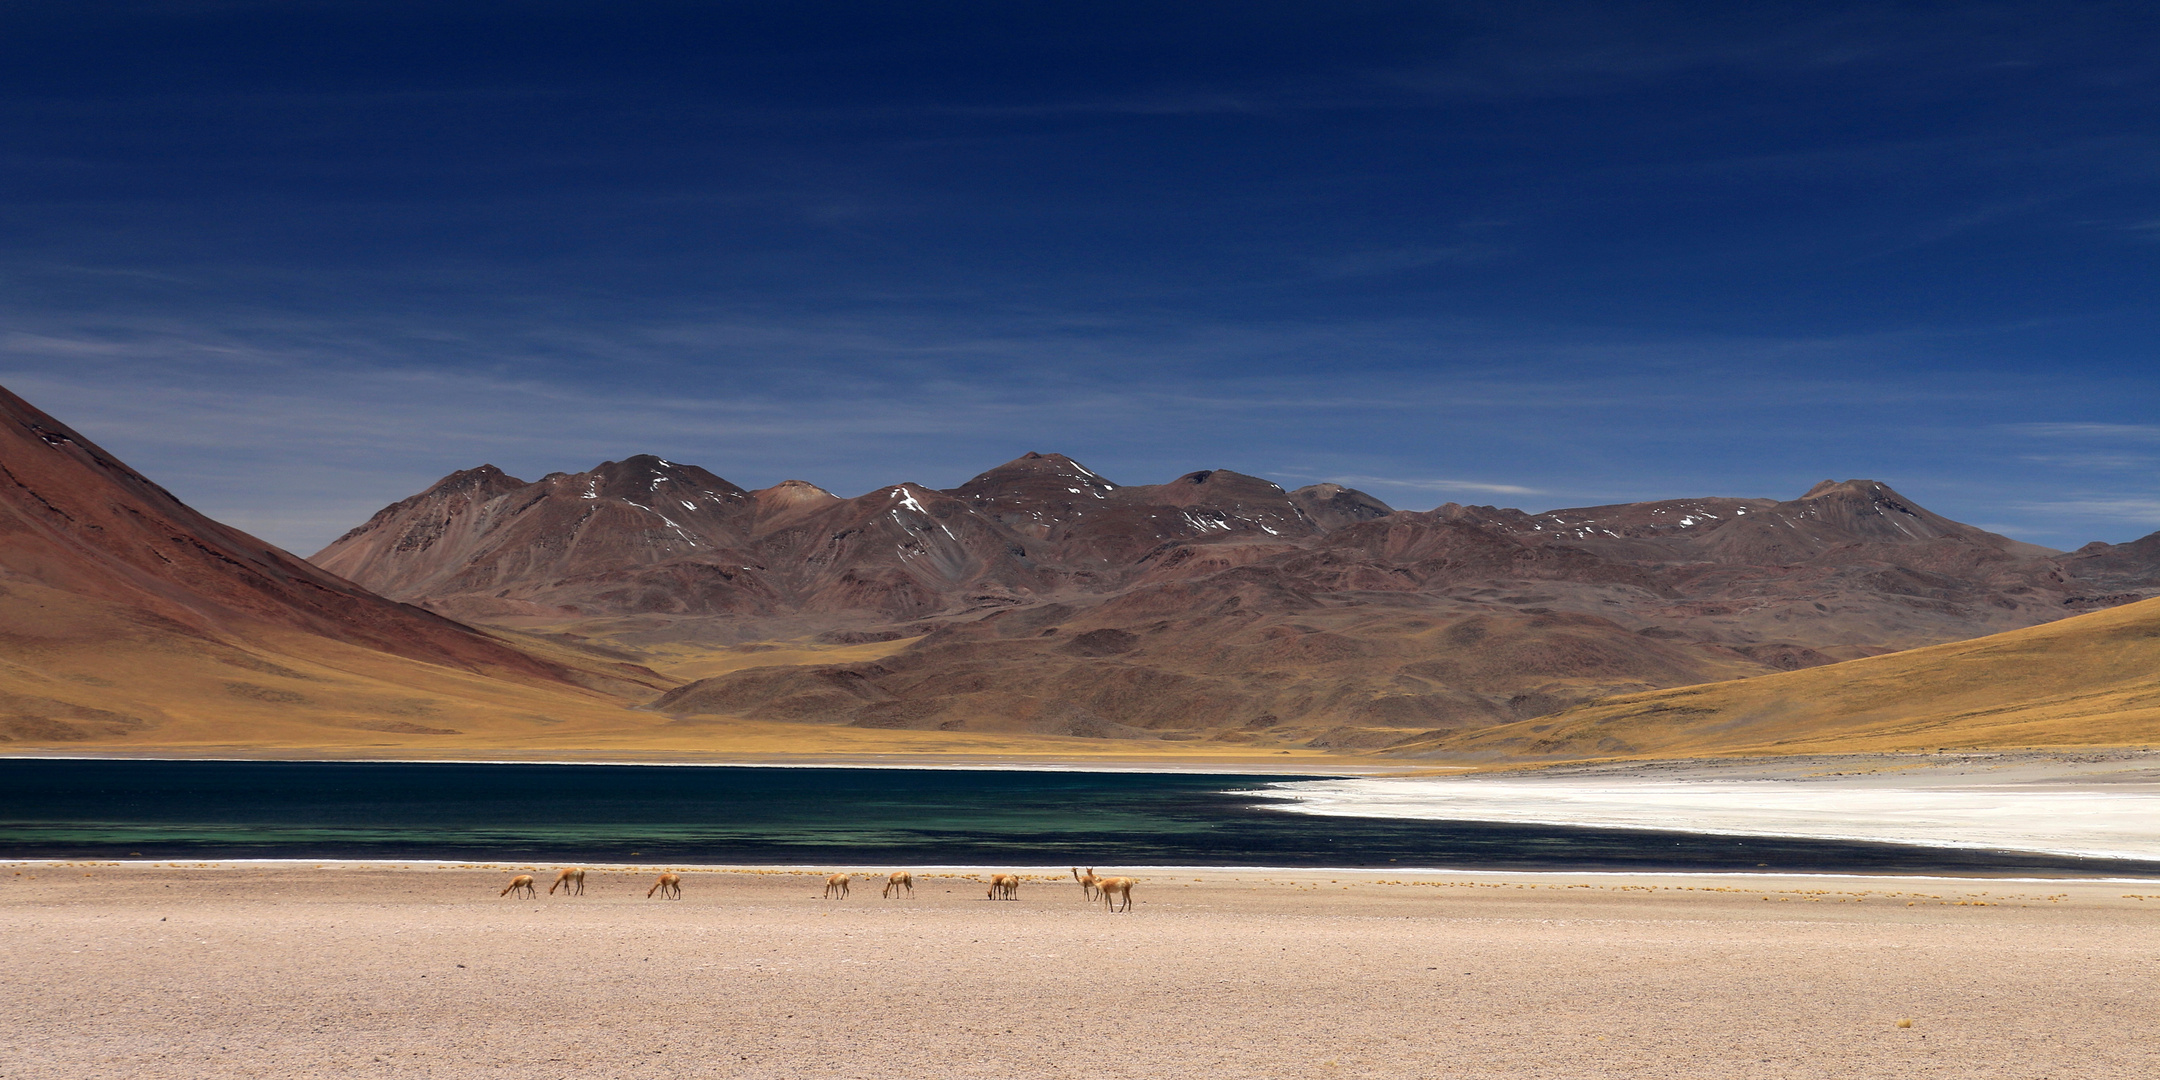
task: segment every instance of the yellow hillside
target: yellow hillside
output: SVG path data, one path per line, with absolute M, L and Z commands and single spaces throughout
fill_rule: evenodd
M 2160 745 L 2160 598 L 2030 628 L 1966 641 L 1751 679 L 1611 697 L 1554 715 L 1420 743 L 1413 751 L 1485 758 L 1636 758 L 1999 747 Z
M 72 753 L 219 756 L 701 761 L 880 761 L 902 756 L 927 763 L 1014 760 L 1230 764 L 1237 760 L 1277 768 L 1308 767 L 1334 758 L 1316 749 L 1260 755 L 1220 746 L 768 723 L 720 717 L 679 720 L 633 707 L 679 681 L 680 676 L 626 678 L 627 665 L 530 635 L 504 635 L 520 648 L 581 672 L 594 690 L 466 672 L 302 633 L 255 627 L 219 639 L 179 633 L 123 605 L 103 603 L 25 582 L 10 582 L 0 592 L 0 753 Z M 659 665 L 704 674 L 742 664 L 858 660 L 893 645 L 842 647 L 793 646 L 661 656 Z

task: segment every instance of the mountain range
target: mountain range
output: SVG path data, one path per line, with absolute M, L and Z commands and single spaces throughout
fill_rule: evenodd
M 1290 489 L 1226 470 L 1195 471 L 1163 484 L 1122 486 L 1060 455 L 1027 454 L 946 491 L 902 483 L 849 500 L 797 481 L 751 492 L 695 467 L 643 456 L 527 483 L 486 466 L 458 473 L 384 510 L 308 562 L 204 516 L 58 420 L 0 389 L 0 742 L 22 749 L 105 746 L 192 753 L 816 755 L 913 754 L 1299 760 L 1337 751 L 1491 760 L 1957 745 L 2153 741 L 2160 711 L 2151 644 L 2159 634 L 2160 537 L 2055 553 L 1940 517 L 1876 481 L 1825 482 L 1793 499 L 1703 498 L 1530 512 L 1454 505 L 1409 512 L 1337 484 Z
M 1530 512 L 1481 505 L 1400 511 L 1365 493 L 1330 483 L 1290 489 L 1230 470 L 1198 470 L 1161 484 L 1121 486 L 1063 455 L 1028 453 L 945 491 L 904 482 L 846 499 L 798 480 L 749 491 L 701 468 L 644 455 L 526 483 L 487 465 L 459 472 L 377 514 L 312 557 L 314 564 L 381 594 L 457 619 L 519 629 L 574 648 L 641 650 L 693 642 L 750 653 L 723 672 L 670 690 L 649 705 L 663 714 L 898 728 L 1372 749 L 1429 745 L 1613 696 L 1787 671 L 2028 627 L 2160 592 L 2160 537 L 2057 553 L 1938 516 L 1876 480 L 1824 481 L 1795 499 L 1708 497 Z M 773 641 L 834 646 L 890 643 L 840 662 L 755 663 Z

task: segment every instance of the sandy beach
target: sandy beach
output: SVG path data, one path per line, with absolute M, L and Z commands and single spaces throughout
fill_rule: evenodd
M 0 865 L 0 1076 L 857 1077 L 2149 1077 L 2160 1073 L 2151 1024 L 2160 1013 L 2160 882 L 1141 870 L 1132 912 L 1112 915 L 1039 869 L 1012 902 L 988 901 L 979 870 L 925 873 L 913 899 L 882 900 L 878 880 L 858 878 L 847 901 L 821 900 L 822 872 L 683 868 L 683 900 L 646 899 L 656 867 L 594 868 L 584 897 L 499 898 L 519 866 L 17 863 Z

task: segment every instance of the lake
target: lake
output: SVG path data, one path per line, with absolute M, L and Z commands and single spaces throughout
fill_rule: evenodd
M 1678 832 L 1300 815 L 1254 793 L 1298 778 L 1153 773 L 545 764 L 284 762 L 0 759 L 0 856 L 16 859 L 308 859 L 856 865 L 1254 866 L 1547 870 L 1909 873 L 2000 875 L 2160 876 L 2160 863 L 1856 842 L 1702 835 Z

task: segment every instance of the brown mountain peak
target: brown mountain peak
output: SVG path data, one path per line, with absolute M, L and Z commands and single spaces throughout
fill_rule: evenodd
M 1749 511 L 1745 517 L 1711 533 L 1708 541 L 1723 560 L 1781 563 L 1815 558 L 1850 545 L 1899 545 L 1935 551 L 1934 562 L 1973 557 L 1973 552 L 1989 552 L 1986 558 L 2005 556 L 2021 558 L 2052 554 L 2051 550 L 2017 541 L 1930 512 L 1879 480 L 1852 479 L 1818 483 L 1799 499 Z
M 441 479 L 428 490 L 478 488 L 501 488 L 506 490 L 526 486 L 526 482 L 507 474 L 492 464 L 484 464 L 474 468 L 455 471 Z
M 1154 485 L 1148 489 L 1157 498 L 1171 505 L 1185 505 L 1233 500 L 1257 499 L 1267 502 L 1286 502 L 1288 493 L 1272 481 L 1225 469 L 1210 469 L 1187 473 L 1164 484 Z M 1127 488 L 1127 492 L 1138 492 L 1138 488 Z
M 1903 503 L 1904 499 L 1883 481 L 1859 478 L 1841 481 L 1825 480 L 1817 483 L 1801 496 L 1801 500 L 1806 500 L 1839 497 L 1886 498 Z
M 336 548 L 410 514 L 417 507 L 434 506 L 443 508 L 441 515 L 446 517 L 458 512 L 457 508 L 472 506 L 532 486 L 503 472 L 491 463 L 469 469 L 459 470 L 447 475 L 419 493 L 385 507 L 364 523 L 342 535 L 310 559 L 319 559 Z M 333 568 L 333 572 L 342 572 L 352 567 Z
M 1272 481 L 1226 469 L 1210 469 L 1191 472 L 1178 477 L 1165 486 L 1188 485 L 1213 488 L 1261 490 L 1281 493 L 1285 490 Z
M 1933 514 L 1902 496 L 1883 481 L 1862 479 L 1850 479 L 1840 482 L 1825 482 L 1817 484 L 1797 502 L 1803 504 L 1813 504 L 1819 507 L 1833 505 L 1842 506 L 1849 513 L 1873 515 L 1901 515 L 1932 520 L 1947 525 L 1957 524 Z
M 589 490 L 596 496 L 625 498 L 635 501 L 666 488 L 672 495 L 694 490 L 697 494 L 735 499 L 747 496 L 747 491 L 702 467 L 677 463 L 649 454 L 639 454 L 617 461 L 604 462 L 585 473 L 564 478 L 572 482 L 585 481 Z
M 1058 494 L 1099 493 L 1115 490 L 1119 487 L 1064 454 L 1030 452 L 984 472 L 943 493 L 977 503 L 1000 502 L 1015 498 L 1041 498 Z
M 1393 507 L 1366 493 L 1337 483 L 1328 482 L 1300 487 L 1290 493 L 1291 499 L 1323 528 L 1331 530 L 1352 523 L 1383 517 L 1393 512 Z
M 829 491 L 807 481 L 790 479 L 750 493 L 758 502 L 786 505 L 814 502 L 839 501 L 840 497 Z
M 753 535 L 760 536 L 791 527 L 845 501 L 834 493 L 806 481 L 790 479 L 749 493 L 747 498 L 754 509 Z

